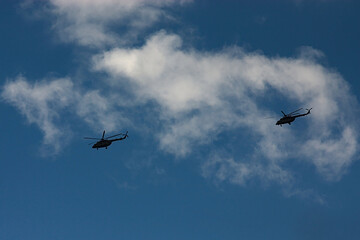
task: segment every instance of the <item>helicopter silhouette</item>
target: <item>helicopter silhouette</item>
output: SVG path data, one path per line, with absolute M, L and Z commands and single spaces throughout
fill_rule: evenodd
M 288 114 L 286 114 L 282 111 L 280 112 L 282 112 L 284 116 L 279 120 L 276 123 L 276 125 L 278 125 L 282 126 L 282 124 L 287 124 L 291 125 L 291 121 L 292 123 L 296 118 L 305 116 L 311 113 L 312 112 L 310 112 L 312 108 L 308 109 L 307 110 L 306 108 L 307 112 L 303 114 L 292 115 L 295 113 L 303 109 L 304 108 L 300 108 L 300 109 L 294 111 Z
M 127 138 L 128 136 L 128 131 L 124 134 L 122 133 L 118 134 L 105 138 L 104 139 L 105 131 L 104 129 L 101 139 L 97 138 L 84 137 L 84 139 L 94 139 L 98 140 L 92 147 L 92 148 L 96 148 L 98 151 L 98 148 L 106 148 L 112 144 L 112 142 L 117 141 L 123 140 Z M 109 139 L 117 136 L 124 136 L 122 137 L 113 139 Z M 94 143 L 90 143 L 89 145 L 93 144 Z

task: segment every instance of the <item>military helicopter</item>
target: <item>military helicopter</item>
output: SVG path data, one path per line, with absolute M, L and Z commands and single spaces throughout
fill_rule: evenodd
M 104 148 L 105 146 L 106 150 L 108 146 L 112 144 L 112 142 L 117 141 L 123 140 L 127 138 L 128 136 L 128 131 L 124 134 L 122 133 L 118 134 L 105 138 L 104 139 L 105 131 L 104 129 L 101 139 L 97 138 L 84 137 L 84 139 L 94 139 L 98 140 L 92 147 L 92 148 L 96 148 L 98 151 L 98 148 Z M 109 139 L 117 136 L 124 136 L 122 137 L 113 139 Z M 93 144 L 94 143 L 90 143 L 89 145 Z
M 303 109 L 304 108 L 301 108 L 288 114 L 286 114 L 282 111 L 281 111 L 284 116 L 279 120 L 276 123 L 276 125 L 278 125 L 282 126 L 282 124 L 287 124 L 291 125 L 291 121 L 292 123 L 296 118 L 305 116 L 309 114 L 312 108 L 308 109 L 307 110 L 306 108 L 307 112 L 303 114 L 292 115 L 294 114 Z

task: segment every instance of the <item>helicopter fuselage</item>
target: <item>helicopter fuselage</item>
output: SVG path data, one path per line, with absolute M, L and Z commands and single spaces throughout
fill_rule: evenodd
M 107 139 L 103 139 L 95 143 L 92 147 L 93 148 L 97 148 L 95 149 L 102 148 L 106 148 L 112 144 L 112 142 L 117 141 L 123 140 L 126 139 L 127 136 L 128 138 L 127 133 L 124 137 L 120 138 L 113 139 L 109 140 Z
M 293 122 L 296 118 L 297 117 L 290 116 L 286 116 L 282 118 L 276 122 L 276 125 L 289 124 L 290 126 L 291 122 Z
M 97 142 L 92 146 L 92 148 L 96 148 L 96 149 L 100 148 L 104 148 L 104 147 L 106 148 L 112 144 L 112 140 L 101 140 Z

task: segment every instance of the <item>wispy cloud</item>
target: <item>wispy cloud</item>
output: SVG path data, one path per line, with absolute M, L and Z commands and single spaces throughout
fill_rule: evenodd
M 61 116 L 59 115 L 59 111 L 69 106 L 74 98 L 73 91 L 73 84 L 68 78 L 60 79 L 49 82 L 42 81 L 31 85 L 28 83 L 24 77 L 20 76 L 14 81 L 10 81 L 5 85 L 1 95 L 4 100 L 19 109 L 20 112 L 25 116 L 29 123 L 34 123 L 44 132 L 44 144 L 52 147 L 51 152 L 57 153 L 60 149 L 60 143 L 58 139 L 65 137 L 64 132 L 60 130 L 59 124 Z
M 126 181 L 122 182 L 118 180 L 118 179 L 113 176 L 109 176 L 110 179 L 115 183 L 116 187 L 120 190 L 136 190 L 137 188 L 137 186 L 130 184 Z
M 302 150 L 308 159 L 311 159 L 317 168 L 319 172 L 323 175 L 329 180 L 339 180 L 342 175 L 344 174 L 348 167 L 355 158 L 359 148 L 358 143 L 357 129 L 354 128 L 354 126 L 344 127 L 341 133 L 341 135 L 336 138 L 330 138 L 323 136 L 320 138 L 312 138 L 307 141 L 303 146 Z
M 114 99 L 109 96 L 104 96 L 100 94 L 98 90 L 88 90 L 88 92 L 81 94 L 81 98 L 77 99 L 77 102 L 75 102 L 75 106 L 76 114 L 94 129 L 96 129 L 99 131 L 106 128 L 108 131 L 112 131 L 121 125 L 130 125 L 126 117 L 121 113 L 121 109 L 117 108 L 116 99 Z
M 322 204 L 326 204 L 326 199 L 314 190 L 312 189 L 302 189 L 296 185 L 298 184 L 292 171 L 283 167 L 281 161 L 272 161 L 254 158 L 250 159 L 236 160 L 232 157 L 227 157 L 217 153 L 212 153 L 209 159 L 205 160 L 201 168 L 201 173 L 203 177 L 211 180 L 218 186 L 227 182 L 245 187 L 250 183 L 259 182 L 263 186 L 268 186 L 272 184 L 276 184 L 281 187 L 283 194 L 287 197 L 296 197 L 308 200 Z
M 54 20 L 53 29 L 57 31 L 61 40 L 68 42 L 73 42 L 83 46 L 96 47 L 112 46 L 116 44 L 124 44 L 137 39 L 135 38 L 141 31 L 150 26 L 162 18 L 171 19 L 168 15 L 164 8 L 183 4 L 191 0 L 130 0 L 79 0 L 75 1 L 69 0 L 50 0 L 43 5 L 45 12 L 50 13 Z M 39 7 L 38 4 L 35 5 L 27 3 L 23 7 Z

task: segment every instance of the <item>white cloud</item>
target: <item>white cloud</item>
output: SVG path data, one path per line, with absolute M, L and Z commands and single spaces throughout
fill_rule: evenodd
M 291 185 L 293 181 L 293 176 L 289 171 L 285 170 L 275 161 L 268 161 L 265 164 L 253 158 L 252 161 L 236 161 L 232 158 L 221 157 L 216 154 L 207 159 L 202 166 L 202 175 L 207 178 L 213 178 L 217 182 L 229 181 L 229 182 L 240 185 L 246 185 L 249 180 L 254 178 L 258 178 L 265 183 L 272 182 L 276 182 L 282 185 Z
M 110 132 L 116 130 L 119 126 L 129 125 L 128 121 L 125 117 L 120 114 L 120 110 L 116 108 L 116 105 L 111 97 L 104 97 L 98 92 L 100 91 L 92 90 L 83 94 L 76 104 L 76 111 L 77 115 L 81 118 L 87 123 L 94 129 L 101 131 L 105 129 Z
M 186 0 L 177 1 L 175 0 L 87 0 L 49 0 L 50 4 L 49 8 L 51 13 L 56 17 L 56 22 L 53 27 L 59 32 L 59 35 L 63 41 L 68 41 L 77 43 L 85 46 L 98 47 L 128 42 L 128 40 L 133 40 L 140 31 L 156 22 L 162 17 L 168 16 L 162 8 L 182 4 L 190 1 Z M 120 38 L 116 32 L 122 27 L 123 29 L 123 34 Z M 116 27 L 117 31 L 113 31 L 112 27 Z
M 329 180 L 339 179 L 351 162 L 355 160 L 358 142 L 355 132 L 358 128 L 354 119 L 346 118 L 357 103 L 351 96 L 347 84 L 339 74 L 322 66 L 316 59 L 322 55 L 319 51 L 306 47 L 298 58 L 270 58 L 257 53 L 248 53 L 238 48 L 225 49 L 219 52 L 199 52 L 193 49 L 182 49 L 182 41 L 179 36 L 161 31 L 149 38 L 144 46 L 137 48 L 115 48 L 94 57 L 94 70 L 104 71 L 111 75 L 114 85 L 128 83 L 131 87 L 139 104 L 149 101 L 155 101 L 161 108 L 161 118 L 164 122 L 164 127 L 159 137 L 161 148 L 178 156 L 184 156 L 192 151 L 194 147 L 212 141 L 220 131 L 241 129 L 257 142 L 252 153 L 270 161 L 286 161 L 291 155 L 312 163 Z M 301 132 L 288 128 L 276 128 L 273 123 L 263 118 L 264 113 L 270 113 L 273 109 L 267 109 L 263 104 L 267 95 L 282 99 L 292 105 L 314 107 L 313 114 L 305 119 L 309 124 Z M 234 175 L 239 175 L 240 182 L 247 177 L 248 171 L 238 171 L 231 175 L 230 179 L 237 179 Z M 267 176 L 280 176 L 283 170 L 279 168 L 277 174 L 267 172 Z M 238 169 L 247 169 L 238 161 Z M 345 153 L 333 154 L 343 148 Z M 281 167 L 277 163 L 274 167 Z
M 201 168 L 201 173 L 203 177 L 212 180 L 216 185 L 220 185 L 225 182 L 245 186 L 251 183 L 251 184 L 260 182 L 262 186 L 268 187 L 271 183 L 275 183 L 281 186 L 284 196 L 291 197 L 296 197 L 313 201 L 322 204 L 326 204 L 326 199 L 321 195 L 312 189 L 302 189 L 297 186 L 298 182 L 294 176 L 295 175 L 292 171 L 282 167 L 280 162 L 274 161 L 268 161 L 254 158 L 250 160 L 237 161 L 232 157 L 225 157 L 220 154 L 212 153 L 212 156 L 204 162 Z
M 358 150 L 357 134 L 356 130 L 350 127 L 345 127 L 342 131 L 338 139 L 332 138 L 329 139 L 325 137 L 309 139 L 304 145 L 302 150 L 307 157 L 312 160 L 315 165 L 321 174 L 323 174 L 327 179 L 332 180 L 338 180 L 344 173 L 353 160 Z
M 20 76 L 14 82 L 9 82 L 5 85 L 1 95 L 5 101 L 18 108 L 21 113 L 26 117 L 29 123 L 34 123 L 41 129 L 44 134 L 44 144 L 53 147 L 50 151 L 57 153 L 60 149 L 61 146 L 59 140 L 65 138 L 64 133 L 55 122 L 55 121 L 60 119 L 59 110 L 69 106 L 74 98 L 73 91 L 73 85 L 71 81 L 65 78 L 52 81 L 53 82 L 38 82 L 33 85 L 29 84 L 24 77 Z

